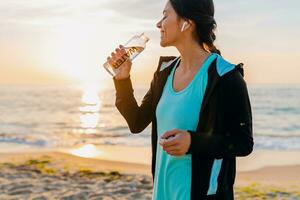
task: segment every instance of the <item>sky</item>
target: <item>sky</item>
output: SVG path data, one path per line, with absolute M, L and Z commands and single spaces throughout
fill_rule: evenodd
M 134 84 L 149 85 L 157 65 L 159 56 L 166 55 L 179 55 L 174 47 L 162 48 L 159 44 L 160 34 L 156 24 L 162 16 L 162 11 L 167 1 L 155 0 L 148 1 L 144 0 L 53 0 L 49 1 L 43 0 L 0 0 L 0 85 L 48 85 L 91 84 L 113 85 L 110 75 L 103 69 L 102 65 L 111 51 L 120 44 L 124 44 L 132 36 L 144 32 L 150 39 L 144 52 L 135 59 L 132 68 L 131 74 Z M 254 0 L 250 1 L 240 0 L 233 0 L 229 1 L 215 0 L 215 16 L 218 26 L 216 33 L 217 37 L 216 45 L 222 52 L 223 57 L 233 63 L 244 63 L 246 81 L 250 84 L 299 84 L 300 65 L 298 61 L 300 54 L 300 15 L 298 11 L 300 4 L 300 0 Z

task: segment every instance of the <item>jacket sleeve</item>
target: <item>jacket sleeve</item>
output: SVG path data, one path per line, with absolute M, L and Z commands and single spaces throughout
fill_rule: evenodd
M 115 104 L 117 108 L 127 122 L 129 128 L 132 133 L 140 133 L 149 125 L 152 120 L 153 116 L 153 94 L 154 80 L 156 76 L 156 71 L 152 80 L 150 88 L 144 97 L 139 107 L 134 96 L 134 92 L 131 81 L 130 76 L 128 78 L 119 80 L 113 78 L 114 83 L 116 91 L 116 99 Z
M 222 77 L 219 83 L 219 90 L 220 94 L 219 97 L 221 101 L 222 109 L 222 118 L 225 132 L 219 133 L 205 133 L 189 131 L 191 136 L 191 144 L 187 153 L 197 154 L 206 157 L 212 157 L 217 158 L 228 157 L 247 156 L 252 152 L 253 148 L 252 118 L 251 107 L 246 84 L 241 74 L 236 69 L 232 73 L 230 72 Z

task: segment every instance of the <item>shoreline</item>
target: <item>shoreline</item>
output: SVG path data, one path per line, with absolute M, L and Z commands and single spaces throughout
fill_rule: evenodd
M 48 148 L 34 147 L 27 145 L 19 145 L 11 143 L 1 143 L 0 155 L 11 154 L 9 155 L 26 154 L 38 154 L 61 153 L 68 155 L 72 155 L 80 158 L 93 159 L 97 160 L 106 161 L 126 163 L 132 164 L 151 165 L 151 147 L 146 147 L 110 145 L 96 145 L 88 144 L 75 147 L 71 148 Z M 245 157 L 237 157 L 237 164 L 236 164 L 238 172 L 246 172 L 258 170 L 268 167 L 293 166 L 300 165 L 300 150 L 257 150 L 253 149 L 255 150 L 249 155 Z M 1 163 L 1 156 L 0 161 Z

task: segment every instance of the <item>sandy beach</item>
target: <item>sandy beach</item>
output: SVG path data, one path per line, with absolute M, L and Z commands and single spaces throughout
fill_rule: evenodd
M 137 148 L 110 146 L 100 146 L 96 148 L 101 150 L 105 153 L 99 154 L 94 158 L 85 158 L 70 154 L 75 150 L 12 152 L 10 153 L 6 152 L 0 153 L 0 199 L 64 199 L 151 199 L 153 185 L 150 170 L 149 159 L 143 159 L 139 156 L 149 156 L 149 149 L 136 147 Z M 299 152 L 269 151 L 257 151 L 245 158 L 238 158 L 237 165 L 237 174 L 235 188 L 235 195 L 236 199 L 300 199 L 300 156 Z M 136 148 L 140 149 L 137 153 L 132 155 Z M 126 159 L 125 154 L 130 162 L 124 162 Z M 111 152 L 119 152 L 119 154 L 114 153 L 113 156 Z M 110 160 L 105 158 L 112 156 Z M 116 149 L 121 149 L 121 151 L 116 151 Z

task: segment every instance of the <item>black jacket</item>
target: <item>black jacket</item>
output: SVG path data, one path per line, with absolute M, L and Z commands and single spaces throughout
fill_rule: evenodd
M 188 130 L 191 134 L 191 145 L 187 153 L 192 155 L 192 173 L 191 196 L 192 200 L 212 199 L 223 200 L 234 200 L 233 189 L 236 171 L 236 156 L 248 156 L 253 150 L 252 118 L 251 109 L 247 88 L 243 76 L 243 71 L 242 64 L 236 65 L 232 69 L 221 75 L 217 60 L 215 60 L 208 69 L 208 82 L 200 112 L 200 116 L 196 133 Z M 159 63 L 158 68 L 154 74 L 149 91 L 147 92 L 139 107 L 134 97 L 133 90 L 130 78 L 119 80 L 113 79 L 116 90 L 116 100 L 115 105 L 126 120 L 132 133 L 141 133 L 152 121 L 152 174 L 154 179 L 155 170 L 157 139 L 157 124 L 155 111 L 167 79 L 175 63 L 174 61 L 175 57 L 161 57 Z M 222 159 L 222 165 L 217 180 L 218 185 L 216 193 L 211 195 L 207 194 L 210 182 L 210 177 L 213 163 L 215 159 Z M 161 66 L 168 61 L 170 65 L 161 70 Z

